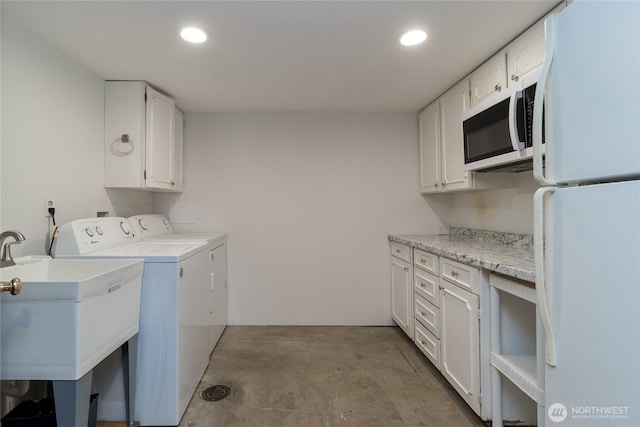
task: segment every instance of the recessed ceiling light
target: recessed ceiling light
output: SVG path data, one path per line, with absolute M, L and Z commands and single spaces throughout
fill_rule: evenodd
M 179 33 L 182 39 L 188 42 L 197 44 L 205 42 L 208 38 L 207 33 L 203 30 L 197 27 L 189 26 L 190 27 L 185 27 L 181 29 Z
M 419 30 L 412 30 L 404 33 L 400 39 L 400 43 L 405 46 L 414 46 L 420 44 L 426 40 L 427 36 L 426 32 Z

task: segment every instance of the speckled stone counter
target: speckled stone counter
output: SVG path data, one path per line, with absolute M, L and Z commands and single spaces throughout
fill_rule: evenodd
M 535 282 L 535 272 L 532 236 L 526 235 L 457 228 L 452 228 L 449 235 L 389 235 L 389 240 L 427 251 L 434 254 L 485 269 L 530 282 Z

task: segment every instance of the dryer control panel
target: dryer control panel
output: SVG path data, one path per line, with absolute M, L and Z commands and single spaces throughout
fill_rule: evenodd
M 138 215 L 130 217 L 128 219 L 137 234 L 143 239 L 167 235 L 173 233 L 173 230 L 170 224 L 164 215 L 156 214 L 147 214 L 143 215 Z

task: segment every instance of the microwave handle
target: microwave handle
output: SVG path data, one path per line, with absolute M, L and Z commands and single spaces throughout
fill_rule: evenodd
M 519 140 L 519 137 L 517 125 L 517 119 L 516 115 L 517 111 L 517 102 L 523 99 L 523 90 L 516 90 L 510 95 L 509 108 L 509 130 L 512 147 L 514 151 L 518 151 L 525 148 L 525 142 Z
M 556 15 L 552 14 L 545 21 L 545 30 L 546 48 L 544 62 L 538 80 L 535 92 L 535 100 L 533 109 L 532 132 L 533 164 L 533 175 L 535 180 L 542 186 L 554 186 L 558 183 L 544 175 L 544 162 L 542 148 L 543 116 L 543 106 L 547 80 L 554 57 L 555 51 L 555 37 Z M 549 151 L 549 143 L 551 138 L 547 137 L 547 151 Z

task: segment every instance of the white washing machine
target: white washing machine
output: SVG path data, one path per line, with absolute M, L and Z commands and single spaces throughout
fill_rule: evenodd
M 117 217 L 107 217 L 76 220 L 62 226 L 58 234 L 55 252 L 55 258 L 144 259 L 142 286 L 135 397 L 135 418 L 143 426 L 152 425 L 177 426 L 208 364 L 209 314 L 208 300 L 210 284 L 208 244 L 202 241 L 142 242 L 126 219 Z M 99 419 L 104 420 L 122 420 L 124 412 L 124 398 L 119 385 L 114 385 L 113 392 L 99 398 Z M 107 371 L 117 369 L 120 360 L 116 357 L 106 362 L 113 364 Z M 103 381 L 112 381 L 115 377 L 112 371 Z
M 226 235 L 218 232 L 196 232 L 176 233 L 167 219 L 163 215 L 155 214 L 135 215 L 128 218 L 136 234 L 144 241 L 200 241 L 207 242 L 209 246 L 210 287 L 209 298 L 210 325 L 209 352 L 213 350 L 228 323 L 228 307 Z

